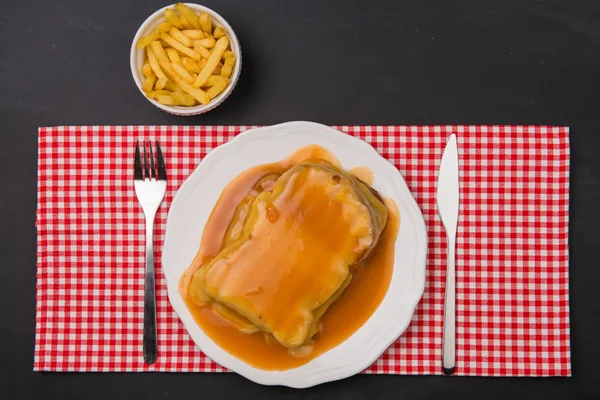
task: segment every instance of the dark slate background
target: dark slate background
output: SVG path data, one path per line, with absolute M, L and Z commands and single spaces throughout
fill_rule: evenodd
M 145 100 L 134 86 L 129 69 L 129 50 L 134 33 L 145 18 L 165 3 L 159 0 L 129 1 L 106 0 L 0 1 L 0 399 L 60 398 L 67 399 L 266 398 L 353 399 L 366 398 L 415 399 L 569 399 L 600 398 L 600 343 L 600 268 L 596 252 L 600 247 L 600 156 L 600 1 L 474 1 L 207 0 L 203 3 L 223 15 L 237 31 L 244 52 L 243 69 L 238 87 L 223 105 L 206 115 L 186 119 L 162 113 Z M 258 386 L 234 374 L 75 374 L 32 372 L 35 306 L 36 129 L 40 126 L 78 124 L 271 124 L 299 119 L 331 124 L 553 124 L 570 126 L 572 151 L 570 249 L 573 378 L 525 379 L 389 376 L 360 376 L 302 391 Z

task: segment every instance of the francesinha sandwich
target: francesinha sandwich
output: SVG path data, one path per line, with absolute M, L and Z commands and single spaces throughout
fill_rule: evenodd
M 376 192 L 351 174 L 327 162 L 309 160 L 296 165 L 280 175 L 271 175 L 264 177 L 238 207 L 231 222 L 219 254 L 194 272 L 187 291 L 192 302 L 199 304 L 213 303 L 233 320 L 245 322 L 241 325 L 254 327 L 272 336 L 285 347 L 292 348 L 306 344 L 319 330 L 319 321 L 330 305 L 342 295 L 350 283 L 356 269 L 369 255 L 378 242 L 388 218 L 388 211 Z

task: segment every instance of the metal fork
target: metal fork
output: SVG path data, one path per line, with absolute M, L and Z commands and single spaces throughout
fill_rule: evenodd
M 166 192 L 166 183 L 167 179 L 165 163 L 157 140 L 156 143 L 156 164 L 154 158 L 151 141 L 149 145 L 149 157 L 147 157 L 146 142 L 143 140 L 143 164 L 141 159 L 139 141 L 136 144 L 134 167 L 134 185 L 136 194 L 144 213 L 146 220 L 146 259 L 144 305 L 143 352 L 145 362 L 152 365 L 157 359 L 157 339 L 155 285 L 153 239 L 153 228 L 155 215 L 163 200 Z

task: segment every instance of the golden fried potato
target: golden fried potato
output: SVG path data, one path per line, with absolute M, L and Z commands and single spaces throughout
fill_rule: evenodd
M 208 104 L 211 101 L 207 93 L 201 89 L 195 87 L 189 84 L 180 78 L 178 78 L 177 82 L 181 88 L 184 92 L 189 94 L 200 103 L 204 105 Z
M 200 30 L 184 30 L 180 32 L 184 33 L 183 34 L 191 39 L 195 40 L 204 39 L 205 37 L 204 32 Z
M 194 51 L 195 51 L 201 55 L 202 57 L 207 59 L 210 57 L 211 53 L 208 49 L 198 44 L 194 46 Z
M 181 15 L 185 16 L 186 20 L 192 25 L 193 29 L 200 29 L 201 27 L 197 14 L 191 9 L 184 4 L 182 3 L 176 3 L 175 8 L 179 11 Z
M 177 105 L 184 106 L 191 106 L 195 105 L 196 102 L 194 98 L 190 95 L 186 93 L 180 91 L 176 91 L 171 94 L 171 95 L 174 99 Z
M 198 63 L 194 60 L 186 57 L 182 59 L 182 65 L 188 72 L 193 73 L 198 73 L 202 70 L 201 69 Z
M 155 90 L 162 90 L 165 86 L 168 81 L 168 79 L 166 78 L 161 78 L 156 81 L 155 86 L 154 85 Z
M 160 103 L 166 105 L 176 105 L 175 99 L 170 95 L 160 95 L 156 97 L 156 100 Z
M 155 41 L 151 43 L 152 49 L 157 58 L 161 68 L 167 77 L 171 80 L 177 75 L 168 57 L 167 56 L 165 51 L 159 41 Z
M 151 76 L 147 76 L 142 86 L 142 90 L 145 92 L 149 92 L 153 89 L 156 79 L 156 77 L 153 73 Z
M 180 29 L 184 28 L 183 27 L 183 26 L 180 19 L 177 15 L 173 9 L 166 9 L 165 12 L 165 16 L 168 22 L 172 24 L 172 26 L 174 26 Z
M 181 61 L 179 54 L 174 48 L 168 47 L 170 48 L 165 49 L 166 52 L 168 57 L 171 62 L 172 63 L 176 63 L 174 62 L 180 63 Z
M 231 67 L 232 69 L 235 65 L 235 56 L 231 56 L 227 57 L 224 57 L 224 65 L 227 65 Z
M 189 48 L 185 46 L 167 34 L 163 33 L 160 38 L 178 51 L 198 61 L 202 58 L 200 54 Z
M 230 65 L 226 64 L 222 67 L 220 75 L 228 78 L 231 76 L 232 72 L 232 68 Z
M 213 75 L 221 75 L 223 65 L 224 64 L 220 63 L 215 68 L 213 71 Z
M 214 29 L 213 33 L 213 37 L 216 39 L 218 39 L 226 35 L 226 33 L 223 27 L 219 26 L 218 26 Z
M 208 59 L 206 64 L 194 82 L 194 86 L 198 88 L 204 85 L 207 79 L 212 75 L 214 70 L 218 65 L 223 54 L 229 44 L 227 37 L 221 37 L 217 42 L 214 47 L 213 51 Z
M 181 90 L 180 86 L 176 83 L 169 81 L 168 81 L 164 87 L 164 89 L 172 92 Z
M 205 32 L 209 34 L 212 32 L 212 24 L 209 15 L 205 13 L 201 13 L 199 17 L 199 21 L 202 29 Z
M 162 33 L 167 32 L 171 29 L 172 25 L 171 23 L 167 22 L 162 22 L 155 28 L 155 32 L 157 32 Z
M 169 35 L 187 47 L 192 47 L 193 45 L 192 39 L 184 35 L 183 34 L 180 30 L 175 27 L 173 27 L 168 31 Z
M 208 49 L 213 48 L 215 45 L 215 39 L 210 36 L 199 40 L 194 40 L 194 46 L 200 46 L 204 47 Z
M 167 90 L 155 90 L 147 93 L 147 97 L 152 99 L 156 99 L 157 96 L 162 95 L 171 95 L 171 92 Z
M 148 62 L 145 62 L 142 68 L 142 73 L 143 73 L 145 77 L 155 76 L 155 75 L 150 66 Z
M 187 20 L 186 16 L 180 13 L 179 18 L 183 27 L 183 29 L 192 29 L 194 28 L 191 23 Z
M 206 92 L 211 100 L 215 98 L 217 96 L 225 89 L 227 85 L 227 81 L 217 81 L 213 86 L 209 88 Z
M 152 42 L 156 40 L 160 37 L 160 32 L 155 31 L 150 34 L 139 39 L 136 45 L 136 49 L 140 50 L 144 48 L 150 44 Z
M 181 78 L 188 83 L 191 84 L 193 83 L 195 79 L 194 78 L 181 64 L 177 63 L 172 63 L 173 67 L 180 78 Z
M 203 87 L 211 87 L 218 83 L 219 82 L 225 82 L 225 84 L 229 84 L 229 79 L 220 75 L 211 75 Z
M 166 77 L 159 64 L 158 60 L 151 47 L 152 46 L 147 46 L 146 49 L 148 60 L 150 66 L 157 78 L 166 78 Z

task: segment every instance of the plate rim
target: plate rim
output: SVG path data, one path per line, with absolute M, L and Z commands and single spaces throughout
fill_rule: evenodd
M 415 310 L 421 299 L 425 289 L 426 277 L 427 234 L 423 215 L 402 174 L 389 160 L 384 157 L 369 143 L 359 138 L 336 129 L 322 124 L 306 121 L 293 121 L 269 126 L 253 127 L 242 132 L 230 140 L 212 149 L 199 163 L 179 187 L 171 202 L 168 212 L 163 243 L 163 250 L 161 259 L 163 275 L 167 285 L 167 294 L 173 310 L 181 321 L 194 344 L 210 359 L 223 367 L 240 375 L 256 383 L 264 385 L 280 385 L 295 388 L 305 388 L 353 376 L 372 365 L 388 348 L 399 337 L 404 334 L 411 322 Z M 411 216 L 417 231 L 416 240 L 416 252 L 415 265 L 423 265 L 420 277 L 417 269 L 414 279 L 418 281 L 415 290 L 416 295 L 410 305 L 409 313 L 410 317 L 402 326 L 391 324 L 399 333 L 390 340 L 376 342 L 378 350 L 370 353 L 372 357 L 364 357 L 345 366 L 353 366 L 337 373 L 335 369 L 327 369 L 318 374 L 309 374 L 302 379 L 285 377 L 282 373 L 295 370 L 275 371 L 261 370 L 228 353 L 205 334 L 222 354 L 218 354 L 202 349 L 190 332 L 188 325 L 175 306 L 172 296 L 181 297 L 178 290 L 178 279 L 173 283 L 167 275 L 165 258 L 168 253 L 164 251 L 170 241 L 169 228 L 173 223 L 172 210 L 182 196 L 182 190 L 194 180 L 195 175 L 199 174 L 203 167 L 210 164 L 220 153 L 236 146 L 249 136 L 263 133 L 263 137 L 275 134 L 285 134 L 299 130 L 309 130 L 314 133 L 328 135 L 340 135 L 386 162 L 395 172 L 397 180 L 408 196 L 404 199 L 412 211 Z M 250 371 L 240 371 L 237 366 L 232 366 L 223 360 L 224 355 L 232 357 L 242 366 L 247 365 Z M 326 352 L 311 361 L 317 360 L 328 352 Z M 193 321 L 194 325 L 202 331 L 200 327 Z M 355 333 L 345 340 L 349 340 L 360 328 Z M 388 296 L 388 291 L 382 301 Z M 368 319 L 363 326 L 368 325 Z M 286 132 L 276 133 L 281 130 Z

